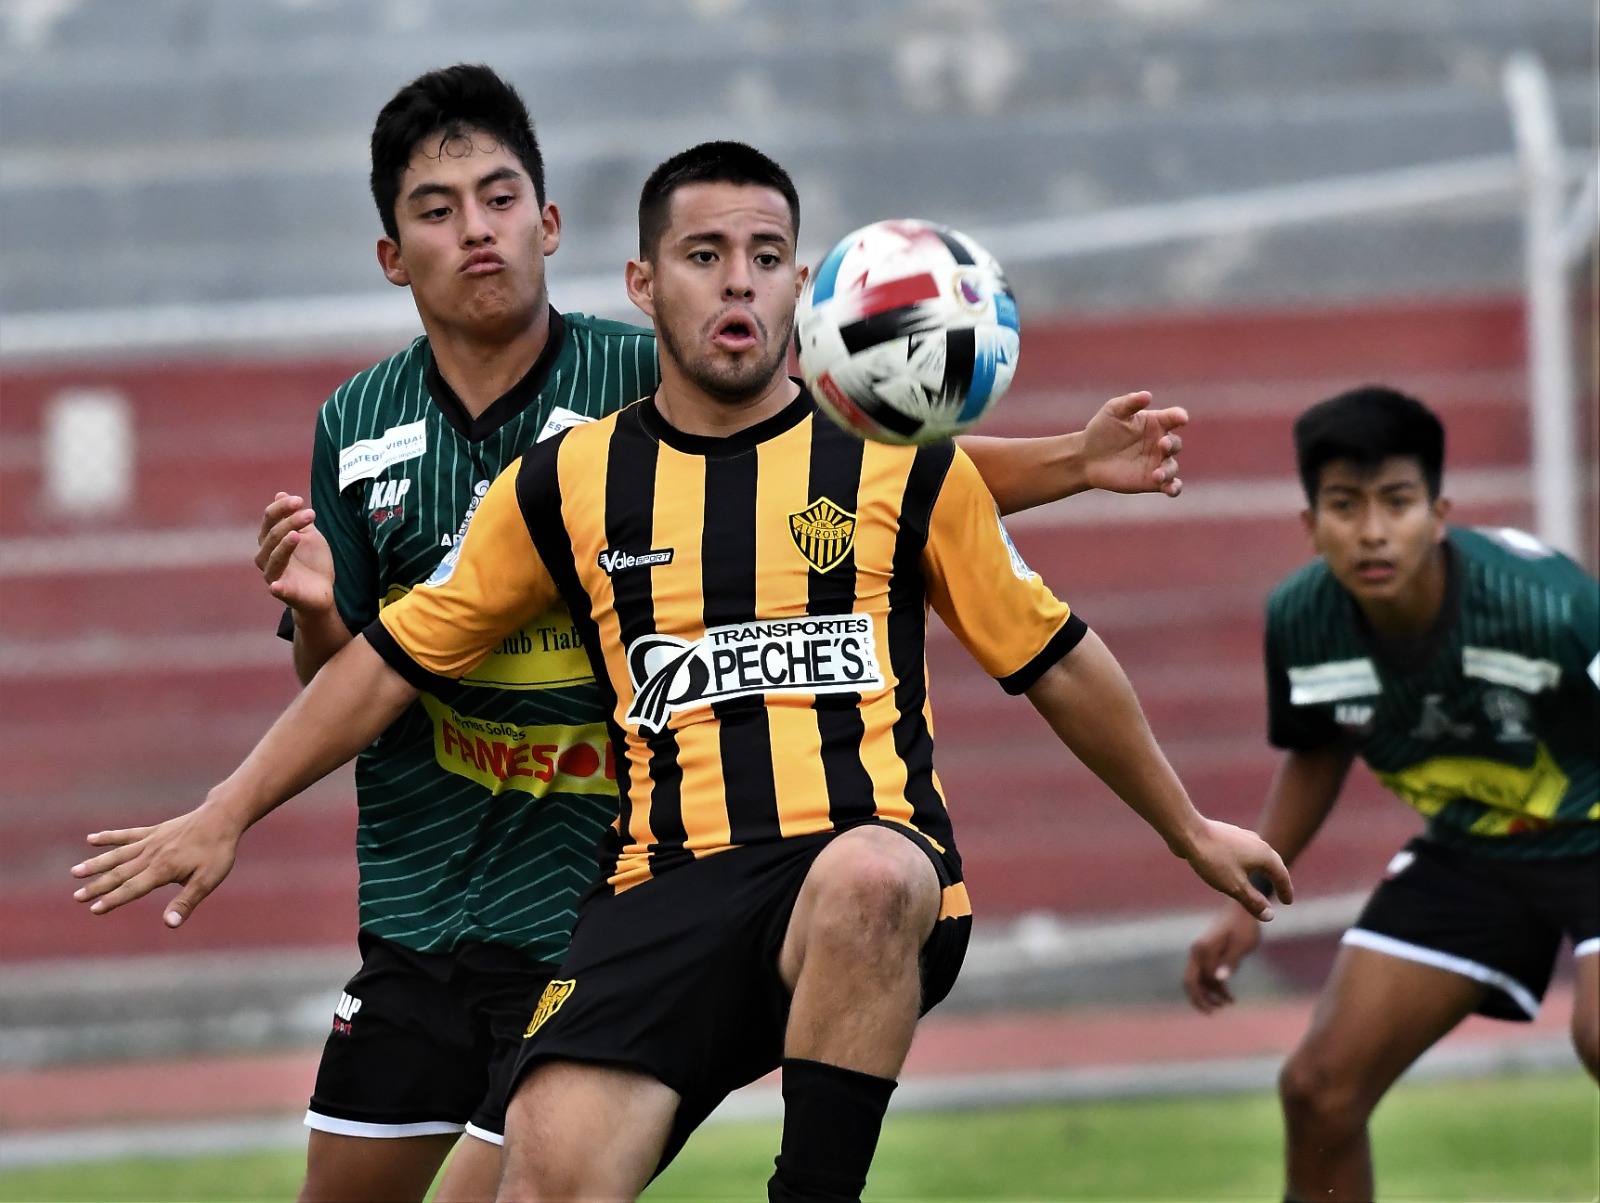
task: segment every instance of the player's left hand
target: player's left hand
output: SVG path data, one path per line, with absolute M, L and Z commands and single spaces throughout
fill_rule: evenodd
M 1272 902 L 1249 882 L 1249 874 L 1257 872 L 1264 874 L 1271 883 L 1278 899 L 1289 905 L 1293 900 L 1293 886 L 1287 869 L 1278 853 L 1256 833 L 1217 820 L 1206 820 L 1200 835 L 1194 842 L 1186 858 L 1198 876 L 1214 889 L 1233 898 L 1251 914 L 1265 923 L 1273 917 Z
M 1152 394 L 1141 391 L 1114 398 L 1101 407 L 1084 429 L 1085 469 L 1089 485 L 1100 490 L 1129 494 L 1158 491 L 1170 497 L 1178 496 L 1182 488 L 1177 458 L 1182 448 L 1182 437 L 1176 432 L 1190 420 L 1186 410 L 1180 407 L 1149 409 Z

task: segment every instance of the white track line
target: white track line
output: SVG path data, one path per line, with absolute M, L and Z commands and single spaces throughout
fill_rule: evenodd
M 954 1075 L 908 1079 L 898 1088 L 890 1107 L 896 1114 L 1113 1099 L 1173 1097 L 1271 1090 L 1281 1063 L 1276 1055 L 1156 1064 Z M 0 1169 L 149 1157 L 223 1156 L 262 1150 L 302 1148 L 307 1134 L 298 1118 L 284 1118 L 99 1128 L 62 1132 L 0 1136 Z M 1509 1073 L 1556 1072 L 1570 1068 L 1575 1060 L 1565 1037 L 1555 1036 L 1535 1040 L 1475 1043 L 1437 1048 L 1427 1053 L 1405 1077 L 1410 1082 L 1482 1077 Z M 782 1098 L 777 1088 L 763 1084 L 736 1091 L 712 1115 L 708 1122 L 774 1120 L 782 1116 Z

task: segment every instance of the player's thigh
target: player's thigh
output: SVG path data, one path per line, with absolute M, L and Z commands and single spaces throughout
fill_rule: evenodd
M 439 1168 L 457 1138 L 453 1133 L 383 1139 L 343 1135 L 312 1129 L 308 1145 L 306 1178 L 298 1197 L 300 1203 L 415 1203 L 423 1199 Z
M 503 1168 L 503 1146 L 473 1135 L 469 1132 L 460 1138 L 446 1168 L 432 1203 L 491 1203 L 495 1198 Z
M 1308 1030 L 1283 1071 L 1285 1092 L 1292 1096 L 1332 1095 L 1347 1105 L 1370 1107 L 1419 1056 L 1478 1008 L 1487 987 L 1472 978 L 1431 965 L 1348 944 L 1341 947 L 1329 978 L 1317 1002 Z
M 513 1199 L 557 1199 L 580 1195 L 586 1198 L 631 1198 L 644 1189 L 659 1164 L 679 1103 L 679 1095 L 654 1077 L 635 1069 L 555 1059 L 538 1063 L 522 1078 L 508 1109 L 503 1192 Z
M 1592 1076 L 1600 1080 L 1600 937 L 1579 945 L 1574 964 L 1575 987 L 1571 1028 L 1574 1045 L 1582 1062 Z

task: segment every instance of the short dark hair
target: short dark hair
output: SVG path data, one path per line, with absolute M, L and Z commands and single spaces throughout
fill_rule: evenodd
M 1388 387 L 1371 385 L 1354 389 L 1315 404 L 1299 416 L 1293 429 L 1298 471 L 1309 502 L 1315 508 L 1322 467 L 1331 462 L 1346 459 L 1362 470 L 1374 469 L 1391 457 L 1413 458 L 1419 462 L 1431 499 L 1437 499 L 1441 489 L 1445 439 L 1443 424 L 1421 401 Z
M 421 75 L 400 89 L 380 111 L 371 134 L 371 189 L 386 235 L 398 241 L 398 225 L 395 214 L 401 179 L 420 141 L 437 136 L 441 145 L 474 129 L 489 135 L 515 154 L 529 175 L 541 206 L 545 196 L 544 164 L 528 111 L 518 92 L 485 64 L 460 64 Z
M 651 257 L 669 223 L 670 204 L 673 193 L 683 186 L 699 183 L 724 183 L 769 187 L 781 193 L 788 203 L 793 236 L 798 237 L 800 214 L 798 194 L 787 172 L 772 159 L 749 145 L 734 141 L 711 141 L 696 145 L 671 157 L 656 167 L 642 187 L 639 204 L 640 258 L 647 259 Z

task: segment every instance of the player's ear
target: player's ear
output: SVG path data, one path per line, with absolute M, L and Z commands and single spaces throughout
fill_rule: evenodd
M 1436 537 L 1436 542 L 1443 542 L 1447 534 L 1445 527 L 1452 509 L 1452 502 L 1446 497 L 1441 495 L 1432 502 L 1432 507 L 1433 516 L 1439 527 Z
M 647 260 L 630 260 L 625 270 L 625 282 L 629 298 L 640 310 L 653 319 L 655 315 L 653 295 L 653 264 Z
M 378 240 L 376 248 L 377 256 L 384 275 L 391 284 L 402 287 L 408 286 L 411 281 L 403 262 L 403 258 L 399 244 L 393 239 L 386 236 Z
M 561 232 L 561 215 L 555 203 L 545 203 L 541 210 L 541 219 L 543 230 L 543 254 L 547 256 L 552 254 L 559 248 Z
M 1314 551 L 1318 551 L 1316 536 L 1316 516 L 1313 508 L 1309 507 L 1301 510 L 1300 516 L 1304 532 Z
M 795 289 L 795 297 L 797 301 L 803 293 L 805 285 L 809 277 L 809 266 L 801 264 L 796 272 Z

